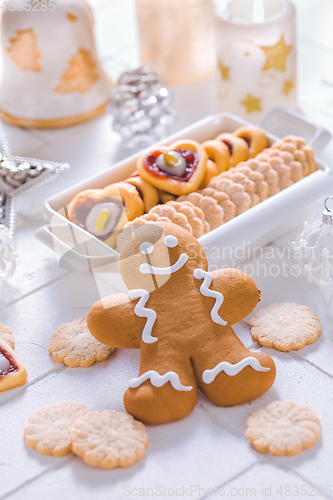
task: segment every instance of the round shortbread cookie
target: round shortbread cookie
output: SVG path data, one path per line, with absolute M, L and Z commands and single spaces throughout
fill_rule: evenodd
M 308 406 L 297 404 L 291 401 L 283 401 L 285 402 L 274 401 L 267 405 L 254 411 L 247 421 L 247 428 L 246 435 L 257 451 L 264 453 L 268 452 L 276 456 L 296 455 L 302 451 L 311 447 L 315 444 L 321 433 L 320 422 L 318 417 Z
M 250 318 L 251 334 L 253 338 L 259 342 L 262 346 L 274 348 L 281 351 L 296 350 L 302 349 L 305 345 L 314 343 L 322 332 L 319 316 L 306 306 L 300 306 L 293 303 L 278 303 L 271 305 L 256 312 L 254 316 Z
M 92 365 L 96 362 L 102 361 L 108 358 L 111 353 L 116 349 L 103 344 L 97 341 L 91 334 L 88 329 L 86 319 L 82 318 L 61 326 L 52 334 L 49 346 L 49 352 L 54 360 L 59 363 L 63 363 L 70 367 L 88 367 Z
M 62 457 L 67 455 L 72 451 L 71 432 L 74 422 L 85 414 L 90 411 L 85 404 L 81 403 L 60 402 L 56 404 L 46 406 L 41 408 L 35 413 L 30 415 L 27 423 L 24 429 L 24 436 L 28 446 L 35 449 L 42 455 L 48 455 L 56 457 Z
M 91 411 L 75 422 L 71 433 L 72 441 L 72 448 L 74 453 L 82 458 L 87 464 L 103 468 L 110 469 L 117 467 L 129 467 L 144 457 L 145 449 L 148 445 L 148 436 L 146 432 L 144 424 L 134 419 L 130 414 L 113 410 L 106 410 L 101 412 Z
M 15 346 L 15 340 L 12 334 L 12 330 L 7 326 L 1 323 L 0 324 L 0 340 L 2 340 L 8 344 L 13 350 Z

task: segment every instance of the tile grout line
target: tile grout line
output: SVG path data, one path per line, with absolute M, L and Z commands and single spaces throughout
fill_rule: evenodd
M 243 470 L 231 478 L 227 481 L 223 483 L 219 486 L 215 488 L 215 496 L 216 494 L 216 490 L 218 491 L 224 486 L 233 481 L 244 474 L 249 471 L 260 463 L 262 461 L 258 460 L 260 461 L 254 463 Z M 205 496 L 199 498 L 199 500 L 204 500 L 208 498 L 212 498 L 210 494 L 206 494 Z
M 41 285 L 13 300 L 5 304 L 5 308 L 7 308 L 24 299 L 28 297 L 32 294 L 37 292 L 57 282 L 66 277 L 74 272 L 75 271 L 65 271 L 65 273 Z
M 254 467 L 261 464 L 270 464 L 274 466 L 287 472 L 291 472 L 298 477 L 304 481 L 307 485 L 312 486 L 313 484 L 292 468 L 289 468 L 282 464 L 278 463 L 279 458 L 266 454 L 268 456 L 263 456 L 257 460 L 257 461 L 246 469 L 227 481 L 221 484 L 217 489 L 218 490 Z M 198 407 L 203 410 L 211 416 L 212 420 L 219 422 L 224 429 L 235 437 L 247 442 L 249 443 L 245 435 L 229 424 L 224 421 L 222 417 L 221 417 L 202 405 L 201 403 L 198 403 Z M 206 494 L 204 497 L 200 497 L 200 500 L 204 500 L 210 496 Z M 333 498 L 332 496 L 326 495 L 322 495 L 326 498 Z
M 57 367 L 53 368 L 20 387 L 16 389 L 14 393 L 2 396 L 4 397 L 0 399 L 0 407 L 15 399 L 17 397 L 23 394 L 29 387 L 33 387 L 36 383 L 53 374 L 55 375 L 69 368 L 65 365 L 58 368 Z
M 69 456 L 63 459 L 60 463 L 48 468 L 39 474 L 27 480 L 17 487 L 9 491 L 2 496 L 1 495 L 0 500 L 4 500 L 4 499 L 8 498 L 30 484 L 39 479 L 50 472 L 60 469 L 78 458 L 78 457 L 73 454 L 71 455 L 73 456 Z

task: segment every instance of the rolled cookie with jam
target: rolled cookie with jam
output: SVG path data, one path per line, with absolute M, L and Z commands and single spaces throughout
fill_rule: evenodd
M 248 157 L 253 158 L 258 154 L 268 147 L 268 140 L 263 129 L 259 126 L 255 126 L 249 127 L 245 126 L 238 129 L 234 132 L 235 136 L 242 139 L 247 143 L 249 148 Z
M 204 148 L 200 144 L 195 141 L 185 139 L 174 143 L 169 146 L 162 146 L 158 149 L 144 154 L 138 159 L 138 170 L 141 177 L 157 188 L 161 190 L 178 196 L 192 192 L 198 189 L 204 179 L 206 173 L 207 159 L 207 154 Z
M 119 232 L 128 221 L 131 221 L 144 213 L 144 203 L 135 186 L 124 182 L 120 182 L 109 186 L 103 189 L 90 189 L 77 194 L 71 202 L 68 208 L 68 219 L 87 231 L 111 247 L 114 248 Z
M 249 147 L 247 142 L 242 138 L 237 137 L 231 133 L 222 133 L 217 136 L 216 140 L 224 143 L 229 149 L 230 158 L 229 159 L 229 168 L 234 167 L 239 163 L 248 159 L 249 151 Z

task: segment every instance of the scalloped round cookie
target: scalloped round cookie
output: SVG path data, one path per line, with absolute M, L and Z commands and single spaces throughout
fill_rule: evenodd
M 319 316 L 308 307 L 301 305 L 297 305 L 294 303 L 277 303 L 259 310 L 250 318 L 249 323 L 251 327 L 251 333 L 252 337 L 265 347 L 273 347 L 279 351 L 297 350 L 301 349 L 307 345 L 315 342 L 322 332 Z
M 30 415 L 27 423 L 24 429 L 24 435 L 27 445 L 43 455 L 50 455 L 56 457 L 63 457 L 72 452 L 71 432 L 73 425 L 78 418 L 90 411 L 85 404 L 81 403 L 61 402 L 40 408 L 37 412 Z
M 313 446 L 321 434 L 320 422 L 318 417 L 308 406 L 295 403 L 291 401 L 275 401 L 254 411 L 247 421 L 247 427 L 246 436 L 253 445 L 257 451 L 264 453 L 268 452 L 275 456 L 295 455 Z
M 73 321 L 72 323 L 68 323 L 61 326 L 52 334 L 49 346 L 49 352 L 54 360 L 59 363 L 63 363 L 70 367 L 89 367 L 95 363 L 107 359 L 112 352 L 116 349 L 99 342 L 93 337 L 88 328 L 86 319 L 82 318 Z
M 75 454 L 83 458 L 84 461 L 90 465 L 108 469 L 119 467 L 129 467 L 144 457 L 146 447 L 148 446 L 148 436 L 146 432 L 144 424 L 134 419 L 130 414 L 113 410 L 106 410 L 101 412 L 95 411 L 91 411 L 76 421 L 73 427 L 71 435 L 72 441 L 72 449 Z

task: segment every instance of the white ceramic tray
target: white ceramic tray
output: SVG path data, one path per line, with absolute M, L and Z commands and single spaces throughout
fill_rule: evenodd
M 207 234 L 199 240 L 205 250 L 211 269 L 233 265 L 249 256 L 249 249 L 267 244 L 301 223 L 312 210 L 312 206 L 321 196 L 330 181 L 331 169 L 317 158 L 318 170 L 305 178 Z M 120 162 L 98 175 L 90 178 L 62 192 L 46 201 L 45 208 L 50 224 L 37 230 L 36 237 L 50 248 L 56 252 L 61 268 L 74 268 L 86 272 L 116 272 L 119 254 L 89 233 L 67 220 L 65 208 L 77 193 L 88 188 L 103 188 L 109 184 L 126 179 L 136 168 L 137 159 L 142 151 Z M 305 137 L 317 156 L 330 140 L 331 135 L 302 116 L 282 108 L 275 108 L 263 119 L 262 124 L 271 143 L 281 137 L 291 133 Z M 232 132 L 242 125 L 252 125 L 236 116 L 228 113 L 221 113 L 206 118 L 166 138 L 157 144 L 168 144 L 179 139 L 185 138 L 203 142 L 214 137 L 223 132 Z

